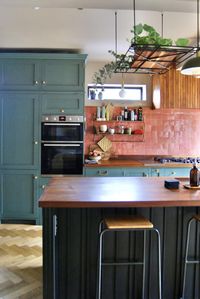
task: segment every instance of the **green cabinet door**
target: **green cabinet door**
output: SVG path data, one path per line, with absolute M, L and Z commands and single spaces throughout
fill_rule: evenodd
M 53 60 L 46 60 L 42 62 L 41 85 L 43 90 L 64 91 L 68 90 L 73 91 L 79 91 L 84 90 L 84 73 L 85 69 L 84 66 L 84 62 L 77 60 L 58 60 L 51 59 Z
M 42 95 L 42 113 L 45 114 L 60 114 L 83 115 L 84 111 L 84 93 L 78 92 L 68 92 L 54 93 L 50 92 L 52 93 Z
M 39 115 L 39 100 L 37 95 L 27 93 L 18 92 L 14 93 L 0 94 L 0 107 L 2 116 L 0 120 L 1 141 L 0 146 L 0 168 L 15 169 L 19 168 L 24 169 L 34 169 L 39 166 L 38 162 L 39 150 L 38 146 L 39 122 L 38 113 Z
M 7 170 L 3 171 L 0 171 L 1 185 L 0 202 L 1 200 L 1 219 L 23 220 L 33 220 L 37 222 L 39 215 L 38 216 L 37 199 L 37 190 L 38 178 L 34 171 L 24 170 Z
M 167 176 L 176 177 L 189 177 L 189 174 L 190 168 L 184 167 L 172 168 L 174 167 L 165 167 L 167 168 L 161 167 L 163 168 L 159 167 L 161 168 L 151 168 L 151 176 L 163 176 L 163 177 Z
M 40 69 L 39 64 L 36 60 L 26 59 L 0 59 L 0 89 L 3 90 L 22 90 L 38 89 L 39 87 L 40 73 Z

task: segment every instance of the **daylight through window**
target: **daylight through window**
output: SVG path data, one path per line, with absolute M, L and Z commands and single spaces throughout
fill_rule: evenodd
M 108 84 L 101 86 L 95 86 L 89 83 L 88 88 L 88 99 L 93 100 L 102 100 L 100 99 L 107 100 L 123 100 L 142 101 L 146 101 L 146 85 L 137 85 L 125 84 L 124 87 L 124 92 L 119 92 L 123 89 L 121 84 Z M 123 98 L 122 96 L 123 93 Z

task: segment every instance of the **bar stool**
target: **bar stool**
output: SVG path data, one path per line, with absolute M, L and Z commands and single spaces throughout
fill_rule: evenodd
M 102 267 L 107 265 L 111 266 L 124 265 L 128 265 L 132 266 L 141 265 L 143 266 L 143 272 L 142 277 L 143 275 L 142 290 L 142 299 L 145 299 L 145 274 L 146 276 L 145 270 L 146 248 L 146 231 L 153 231 L 157 234 L 158 269 L 158 298 L 160 299 L 162 298 L 161 291 L 161 255 L 160 234 L 158 230 L 157 230 L 149 220 L 141 216 L 135 216 L 131 216 L 119 217 L 112 217 L 106 218 L 101 221 L 99 225 L 99 238 L 98 261 L 98 267 L 97 292 L 96 299 L 101 299 L 101 295 L 102 273 Z M 103 237 L 106 233 L 111 232 L 115 232 L 118 231 L 143 231 L 143 258 L 141 262 L 110 262 L 108 263 L 103 260 L 102 248 L 103 244 Z
M 187 265 L 190 264 L 196 264 L 196 265 L 200 263 L 200 260 L 194 260 L 196 259 L 190 260 L 188 260 L 188 255 L 189 249 L 191 225 L 193 221 L 200 222 L 200 215 L 196 214 L 198 215 L 194 215 L 188 222 L 187 226 L 186 243 L 185 251 L 184 266 L 183 275 L 182 290 L 181 299 L 184 299 L 185 294 L 186 280 Z

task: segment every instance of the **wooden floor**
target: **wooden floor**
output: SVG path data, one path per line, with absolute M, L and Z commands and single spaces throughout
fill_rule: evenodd
M 41 226 L 29 225 L 0 224 L 0 299 L 42 299 L 42 231 Z

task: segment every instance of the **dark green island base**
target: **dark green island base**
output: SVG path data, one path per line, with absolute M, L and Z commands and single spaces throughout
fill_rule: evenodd
M 199 212 L 200 200 L 200 191 L 192 191 L 184 189 L 182 185 L 179 190 L 173 191 L 163 188 L 163 178 L 85 178 L 57 178 L 52 180 L 50 184 L 45 190 L 40 200 L 40 205 L 43 209 L 43 228 L 44 290 L 43 299 L 95 299 L 96 285 L 96 276 L 98 237 L 98 224 L 103 217 L 115 214 L 139 214 L 149 218 L 160 232 L 161 236 L 162 260 L 162 275 L 163 299 L 180 299 L 180 295 L 187 222 L 191 216 Z M 104 267 L 103 276 L 102 299 L 141 299 L 142 279 L 142 266 L 131 267 L 125 266 L 114 267 Z M 142 252 L 142 233 L 122 233 L 111 234 L 105 238 L 105 254 L 108 259 L 140 259 Z M 147 241 L 147 249 L 145 299 L 157 299 L 157 275 L 156 271 L 157 261 L 157 250 L 154 234 L 148 234 Z M 185 299 L 199 299 L 199 266 L 189 265 L 187 274 Z M 190 253 L 191 257 L 199 257 L 199 227 L 194 224 L 192 228 Z M 140 196 L 137 191 L 134 195 L 125 194 L 126 198 L 122 198 L 120 202 L 117 200 L 116 187 L 119 182 L 122 193 L 125 185 L 130 184 L 136 189 L 145 185 Z M 116 200 L 107 197 L 112 188 Z M 104 192 L 105 202 L 98 201 Z M 91 201 L 91 197 L 96 191 L 96 200 Z M 144 193 L 149 194 L 148 198 L 140 199 Z M 159 193 L 161 197 L 154 202 L 152 198 L 158 196 Z M 83 188 L 77 192 L 77 184 Z M 81 192 L 83 200 L 78 201 Z M 155 188 L 151 189 L 153 184 Z M 93 190 L 90 189 L 93 184 Z

